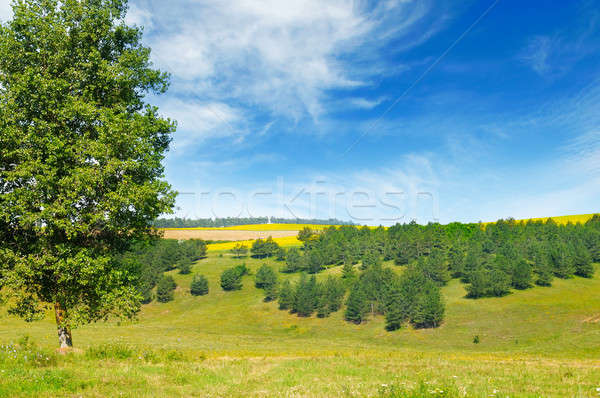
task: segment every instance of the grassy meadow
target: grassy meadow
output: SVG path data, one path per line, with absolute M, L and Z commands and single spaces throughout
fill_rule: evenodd
M 230 397 L 294 397 L 367 396 L 400 397 L 440 396 L 497 397 L 600 397 L 600 278 L 555 279 L 551 288 L 536 287 L 525 291 L 517 291 L 503 298 L 466 299 L 463 285 L 455 280 L 442 289 L 447 303 L 445 323 L 437 329 L 415 330 L 409 327 L 395 332 L 385 332 L 383 316 L 360 325 L 344 322 L 342 310 L 328 318 L 301 318 L 279 310 L 275 302 L 263 303 L 263 291 L 253 287 L 253 276 L 245 276 L 243 290 L 225 293 L 219 286 L 220 273 L 226 268 L 244 262 L 254 271 L 264 262 L 280 267 L 275 260 L 234 259 L 227 253 L 212 252 L 194 265 L 193 272 L 205 274 L 211 284 L 208 296 L 193 297 L 188 293 L 192 276 L 171 272 L 178 284 L 174 301 L 164 304 L 154 302 L 144 307 L 137 321 L 119 324 L 112 322 L 85 326 L 74 331 L 75 352 L 58 356 L 54 320 L 50 314 L 42 321 L 26 323 L 4 313 L 0 316 L 0 396 L 114 396 L 137 397 L 165 396 Z M 341 267 L 334 267 L 318 275 L 321 279 L 329 273 L 339 273 Z M 296 279 L 298 275 L 278 274 L 283 278 Z

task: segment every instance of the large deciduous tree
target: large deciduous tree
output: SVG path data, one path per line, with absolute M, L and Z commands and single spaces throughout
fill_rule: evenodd
M 158 109 L 144 102 L 145 94 L 166 92 L 169 75 L 152 68 L 149 48 L 142 46 L 142 29 L 124 24 L 127 0 L 14 0 L 13 5 L 14 18 L 0 27 L 0 288 L 12 313 L 30 321 L 43 316 L 45 308 L 54 307 L 61 348 L 71 346 L 71 328 L 80 324 L 103 320 L 111 316 L 132 317 L 139 311 L 141 296 L 134 286 L 136 266 L 118 260 L 118 255 L 130 248 L 132 242 L 150 238 L 155 234 L 150 226 L 153 219 L 172 208 L 175 194 L 163 179 L 162 161 L 175 127 L 173 122 L 159 116 Z

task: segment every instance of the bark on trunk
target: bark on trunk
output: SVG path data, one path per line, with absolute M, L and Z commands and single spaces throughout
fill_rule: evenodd
M 71 331 L 68 327 L 63 324 L 66 311 L 61 305 L 60 303 L 55 303 L 54 307 L 55 309 L 55 315 L 58 335 L 60 347 L 61 350 L 66 349 L 72 348 L 72 340 Z

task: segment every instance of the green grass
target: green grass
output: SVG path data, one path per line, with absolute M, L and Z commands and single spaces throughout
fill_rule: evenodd
M 199 261 L 193 271 L 206 275 L 211 286 L 208 296 L 193 297 L 188 293 L 192 275 L 172 274 L 179 285 L 173 302 L 165 304 L 153 303 L 145 306 L 137 321 L 123 324 L 99 323 L 74 330 L 74 345 L 82 351 L 63 356 L 55 353 L 56 335 L 52 316 L 40 322 L 28 324 L 4 313 L 0 316 L 0 343 L 16 345 L 0 349 L 0 396 L 148 396 L 265 396 L 379 396 L 386 397 L 457 396 L 536 397 L 541 396 L 600 397 L 600 310 L 600 278 L 555 280 L 553 287 L 517 291 L 505 297 L 474 300 L 466 299 L 463 285 L 454 279 L 443 291 L 447 302 L 447 317 L 441 328 L 426 330 L 404 329 L 386 333 L 381 316 L 363 325 L 348 324 L 342 320 L 342 310 L 325 319 L 300 318 L 278 310 L 276 303 L 264 303 L 262 291 L 253 287 L 253 276 L 245 276 L 242 291 L 224 292 L 219 287 L 219 275 L 225 268 L 244 262 L 255 272 L 264 261 L 251 259 L 235 260 L 227 254 L 211 253 L 209 258 Z M 17 340 L 27 334 L 36 346 Z M 318 276 L 341 272 L 338 266 Z M 479 344 L 473 344 L 473 336 L 479 336 Z M 267 260 L 278 268 L 283 264 Z M 299 276 L 279 274 L 294 279 Z

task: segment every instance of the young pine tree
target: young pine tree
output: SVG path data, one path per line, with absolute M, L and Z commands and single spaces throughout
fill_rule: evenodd
M 513 263 L 512 278 L 511 284 L 513 288 L 520 289 L 526 289 L 531 287 L 532 279 L 532 272 L 531 265 L 523 258 Z
M 366 297 L 361 287 L 359 281 L 353 285 L 346 303 L 346 308 L 344 316 L 345 320 L 358 324 L 359 324 L 366 320 L 366 316 L 368 312 L 369 307 L 367 302 Z
M 255 276 L 255 286 L 262 289 L 266 288 L 270 285 L 276 283 L 277 276 L 275 272 L 272 268 L 265 264 L 263 264 L 258 270 Z
M 386 330 L 391 331 L 400 329 L 402 325 L 408 318 L 408 312 L 409 310 L 403 293 L 399 285 L 397 284 L 391 287 L 386 298 L 386 310 L 385 314 Z
M 182 256 L 178 261 L 176 265 L 176 267 L 179 271 L 180 274 L 190 274 L 193 263 L 193 262 L 190 256 L 185 255 L 187 256 Z
M 197 275 L 199 274 L 195 275 L 194 276 L 190 286 L 190 293 L 194 296 L 206 295 L 209 291 L 208 280 L 202 275 Z
M 345 258 L 344 263 L 342 270 L 342 278 L 346 280 L 351 280 L 355 278 L 356 276 L 353 265 L 350 259 L 348 258 L 349 257 Z
M 552 243 L 552 248 L 550 255 L 551 262 L 554 274 L 558 277 L 563 279 L 572 277 L 576 271 L 573 260 L 573 246 L 560 241 L 556 241 Z
M 415 308 L 411 317 L 411 322 L 415 328 L 427 328 L 438 327 L 441 323 L 443 319 L 445 310 L 443 299 L 441 295 L 440 288 L 434 283 L 428 281 L 422 288 L 421 292 L 415 299 L 416 301 Z
M 156 298 L 158 302 L 165 303 L 173 300 L 174 296 L 174 291 L 176 288 L 176 284 L 172 276 L 168 275 L 163 275 L 159 281 L 157 287 Z
M 294 309 L 298 316 L 307 317 L 311 316 L 318 304 L 318 288 L 315 275 L 307 278 L 304 274 L 298 283 L 295 296 L 295 307 Z
M 575 274 L 582 277 L 589 278 L 593 277 L 594 271 L 594 267 L 592 263 L 592 257 L 590 253 L 586 247 L 581 243 L 577 243 L 574 248 L 574 252 L 573 261 L 575 269 Z
M 279 304 L 279 309 L 284 310 L 289 310 L 293 307 L 295 300 L 295 293 L 293 289 L 289 280 L 285 280 L 281 285 L 278 302 Z

